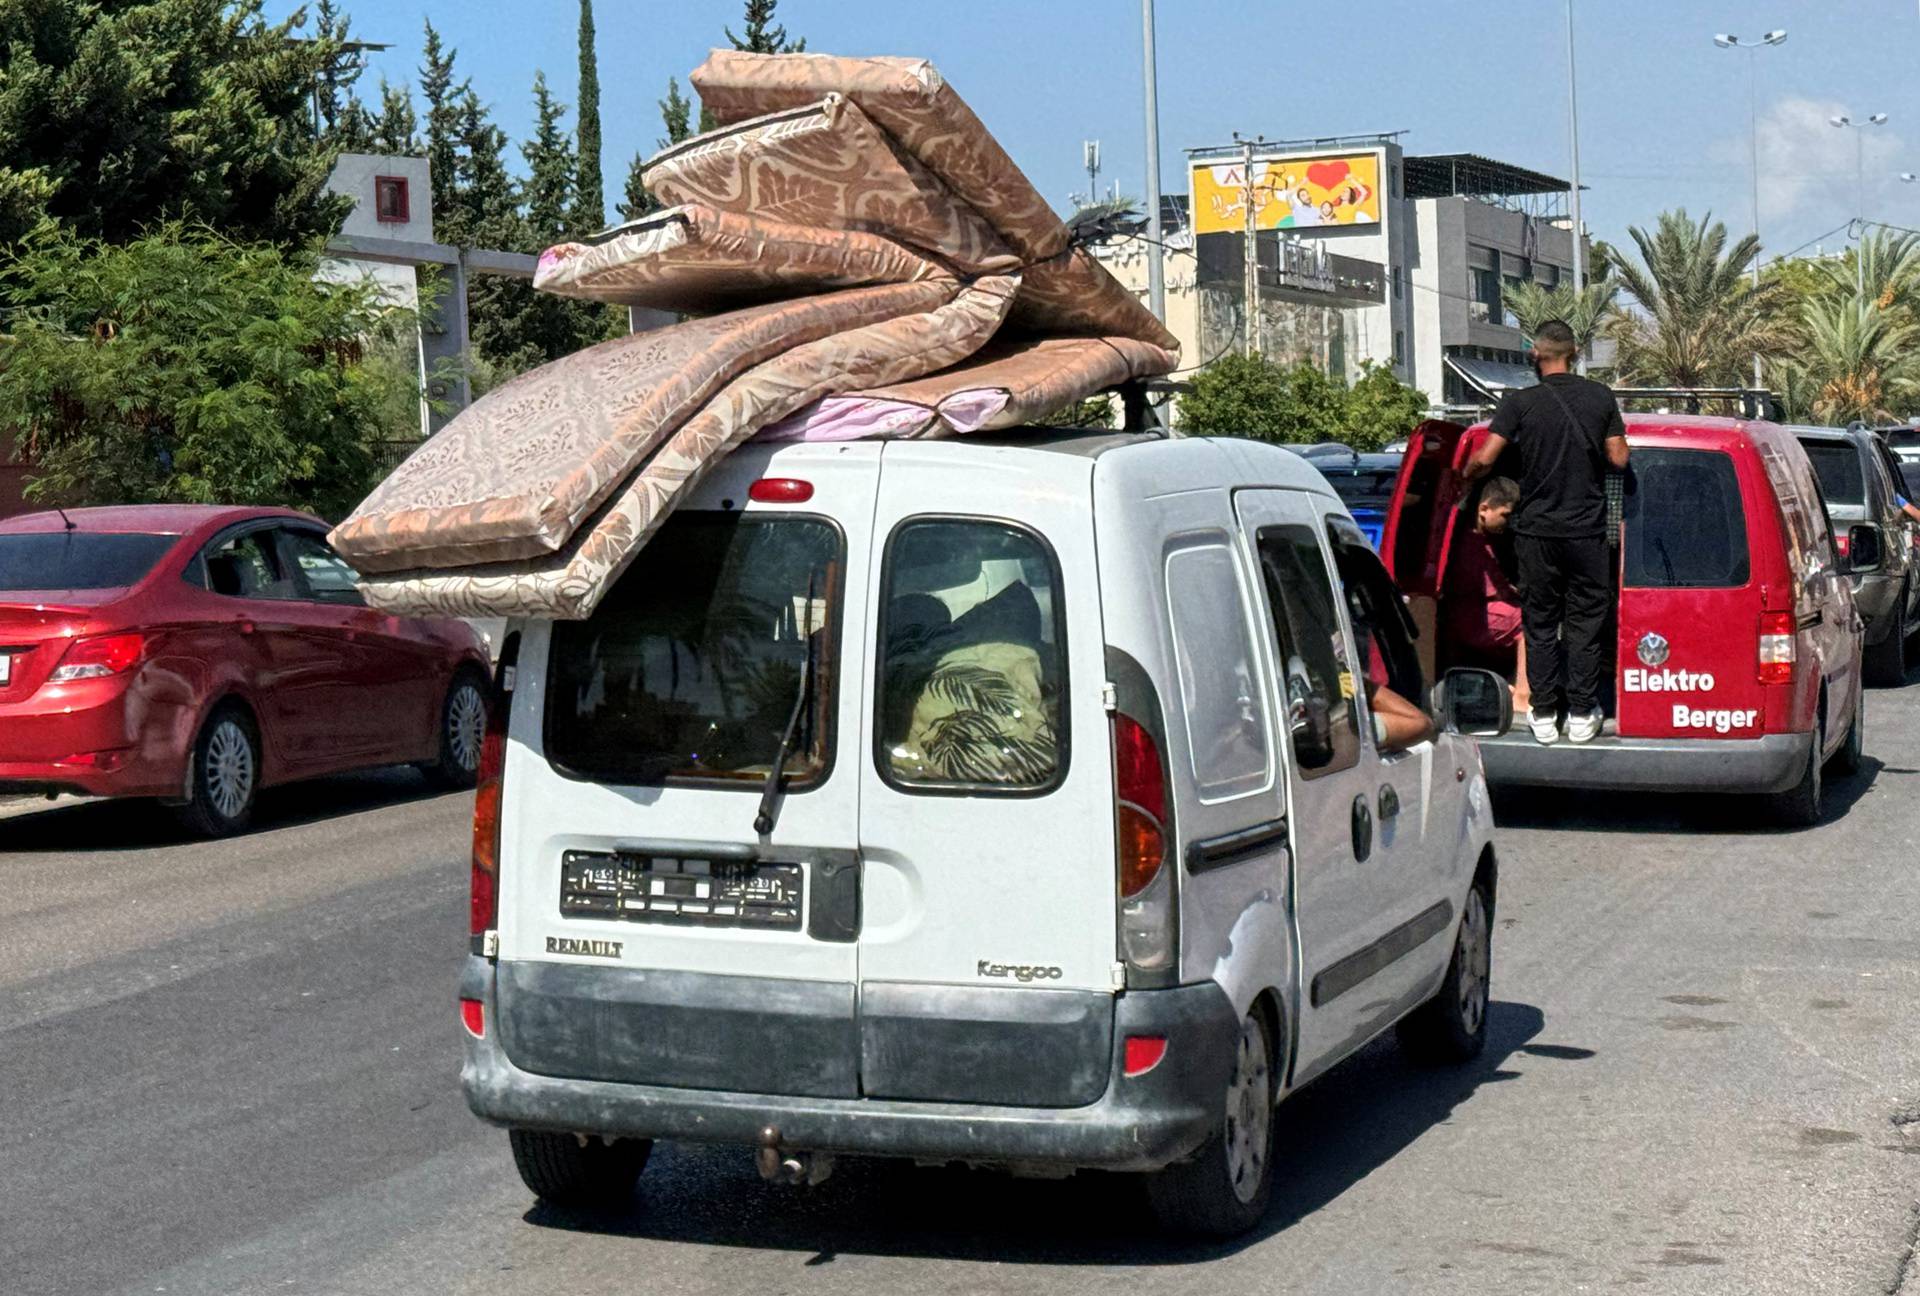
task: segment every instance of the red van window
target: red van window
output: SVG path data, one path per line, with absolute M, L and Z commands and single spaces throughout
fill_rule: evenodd
M 1746 523 L 1736 471 L 1731 457 L 1720 451 L 1640 448 L 1632 456 L 1632 483 L 1624 501 L 1624 541 L 1622 584 L 1630 588 L 1729 588 L 1747 585 L 1751 572 Z

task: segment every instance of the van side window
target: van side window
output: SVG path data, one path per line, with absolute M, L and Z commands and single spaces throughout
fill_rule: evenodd
M 1220 801 L 1265 790 L 1272 784 L 1267 718 L 1246 599 L 1233 553 L 1223 536 L 1221 543 L 1190 544 L 1173 550 L 1166 558 L 1165 577 L 1172 634 L 1183 700 L 1190 759 L 1198 793 L 1203 802 Z
M 1333 580 L 1313 529 L 1298 525 L 1278 525 L 1260 528 L 1255 536 L 1262 578 L 1275 635 L 1295 759 L 1303 777 L 1310 779 L 1353 767 L 1360 754 L 1359 706 Z
M 897 787 L 1032 793 L 1054 786 L 1065 771 L 1067 753 L 1065 617 L 1057 565 L 1043 539 L 1022 527 L 988 520 L 920 519 L 903 522 L 888 542 L 879 631 L 877 761 L 881 775 Z
M 1427 687 L 1415 643 L 1417 632 L 1400 592 L 1358 527 L 1344 518 L 1329 518 L 1328 535 L 1362 660 L 1360 674 L 1422 707 L 1426 703 Z

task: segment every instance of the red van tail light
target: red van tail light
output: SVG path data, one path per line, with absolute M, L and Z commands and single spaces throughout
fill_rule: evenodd
M 121 633 L 74 640 L 70 643 L 59 664 L 49 677 L 48 683 L 61 683 L 90 678 L 106 677 L 122 673 L 139 663 L 144 654 L 145 637 L 138 633 Z
M 470 897 L 470 935 L 479 936 L 496 925 L 502 799 L 509 699 L 503 695 L 492 698 L 478 766 L 472 841 Z
M 485 1038 L 485 1017 L 484 1006 L 481 1001 L 469 999 L 460 999 L 460 1005 L 462 1024 L 470 1035 L 476 1038 Z
M 1797 652 L 1797 639 L 1793 614 L 1789 612 L 1763 612 L 1760 618 L 1758 630 L 1758 679 L 1761 684 L 1786 684 L 1792 682 Z
M 1123 1051 L 1123 1074 L 1130 1078 L 1145 1074 L 1158 1065 L 1167 1053 L 1168 1041 L 1164 1036 L 1129 1036 L 1125 1039 Z
M 748 497 L 755 502 L 777 504 L 798 504 L 807 502 L 814 494 L 813 483 L 804 480 L 791 478 L 762 478 L 749 485 Z
M 1844 558 L 1849 556 L 1850 548 L 1850 531 L 1835 529 L 1832 536 L 1835 547 L 1839 556 Z

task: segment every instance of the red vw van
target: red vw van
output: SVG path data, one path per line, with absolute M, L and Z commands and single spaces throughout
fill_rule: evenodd
M 1810 462 L 1792 434 L 1770 423 L 1716 417 L 1626 415 L 1633 464 L 1618 481 L 1620 526 L 1612 538 L 1617 589 L 1603 733 L 1591 743 L 1539 745 L 1523 727 L 1481 746 L 1490 783 L 1658 791 L 1701 790 L 1768 794 L 1788 823 L 1811 824 L 1820 814 L 1823 769 L 1851 773 L 1861 757 L 1861 625 Z M 1430 420 L 1411 438 L 1383 532 L 1382 555 L 1409 601 L 1430 671 L 1470 663 L 1513 673 L 1514 661 L 1472 660 L 1465 646 L 1448 642 L 1448 561 L 1461 537 L 1473 527 L 1475 495 L 1458 474 L 1487 429 Z M 1518 479 L 1517 459 L 1496 471 Z

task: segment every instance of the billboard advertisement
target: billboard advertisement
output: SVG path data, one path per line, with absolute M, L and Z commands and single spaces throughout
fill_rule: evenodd
M 1251 194 L 1255 209 L 1255 227 L 1262 230 L 1378 224 L 1381 218 L 1380 155 L 1374 152 L 1253 159 Z M 1241 159 L 1194 161 L 1190 171 L 1190 201 L 1195 234 L 1244 232 L 1248 188 Z

